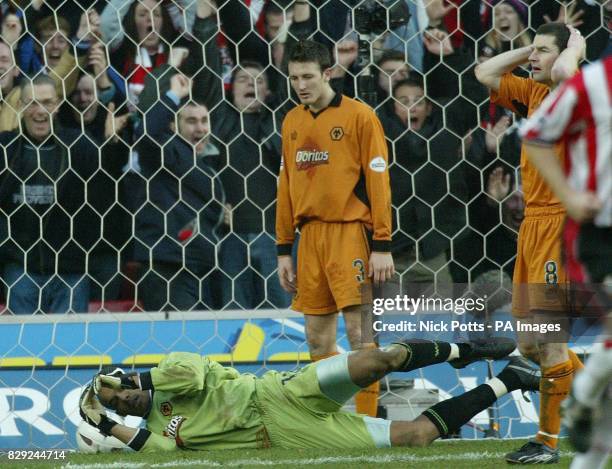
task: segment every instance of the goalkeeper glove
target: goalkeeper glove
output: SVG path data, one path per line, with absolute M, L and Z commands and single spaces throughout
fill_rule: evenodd
M 79 403 L 79 411 L 82 419 L 99 430 L 103 434 L 110 437 L 112 429 L 118 423 L 106 416 L 106 412 L 104 408 L 98 400 L 91 385 L 88 385 L 81 395 Z
M 93 377 L 93 386 L 94 392 L 97 396 L 102 386 L 109 387 L 116 390 L 127 389 L 139 389 L 138 385 L 134 382 L 132 374 L 126 374 L 121 368 L 117 368 L 109 373 L 99 373 Z

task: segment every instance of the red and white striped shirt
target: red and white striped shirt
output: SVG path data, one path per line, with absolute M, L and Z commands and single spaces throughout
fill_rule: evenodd
M 524 140 L 537 144 L 550 145 L 562 141 L 566 144 L 565 169 L 569 183 L 574 190 L 594 192 L 603 204 L 602 209 L 595 218 L 595 225 L 602 227 L 612 226 L 612 55 L 607 58 L 589 65 L 548 96 L 538 109 L 520 129 L 520 135 Z

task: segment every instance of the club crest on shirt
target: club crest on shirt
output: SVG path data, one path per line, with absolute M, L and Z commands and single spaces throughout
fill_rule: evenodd
M 305 170 L 310 168 L 314 166 L 325 164 L 329 164 L 329 151 L 322 151 L 318 149 L 306 149 L 302 148 L 297 150 L 295 159 L 296 165 L 296 170 Z
M 173 409 L 172 405 L 169 401 L 165 401 L 160 404 L 160 411 L 162 415 L 166 416 L 170 416 L 172 413 L 172 409 Z
M 330 136 L 332 140 L 337 141 L 341 140 L 344 135 L 344 132 L 342 127 L 333 127 L 330 132 Z

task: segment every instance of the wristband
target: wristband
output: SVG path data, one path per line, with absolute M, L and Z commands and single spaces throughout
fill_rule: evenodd
M 127 444 L 129 447 L 135 451 L 140 451 L 144 445 L 151 434 L 150 431 L 143 428 L 140 428 L 133 437 Z
M 110 419 L 104 415 L 101 415 L 101 419 L 99 425 L 98 423 L 97 427 L 101 433 L 107 436 L 112 436 L 112 428 L 117 425 L 118 425 L 118 423 L 111 419 Z
M 139 387 L 132 378 L 135 374 L 136 373 L 127 373 L 129 374 L 124 374 L 120 376 L 121 383 L 121 387 L 124 389 L 139 389 Z

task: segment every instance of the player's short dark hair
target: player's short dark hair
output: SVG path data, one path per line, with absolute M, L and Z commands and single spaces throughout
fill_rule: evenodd
M 392 95 L 394 96 L 396 92 L 400 87 L 407 86 L 420 88 L 424 91 L 425 89 L 423 81 L 417 78 L 413 77 L 409 77 L 398 82 L 393 86 Z
M 320 67 L 322 72 L 332 66 L 332 58 L 329 49 L 323 44 L 310 40 L 300 40 L 293 48 L 289 56 L 289 62 L 308 63 L 317 63 Z
M 548 23 L 544 23 L 537 29 L 536 34 L 539 35 L 546 35 L 553 36 L 555 39 L 554 43 L 558 48 L 559 52 L 563 51 L 567 47 L 567 43 L 569 39 L 570 35 L 570 31 L 568 27 L 563 23 L 557 22 L 552 22 Z

